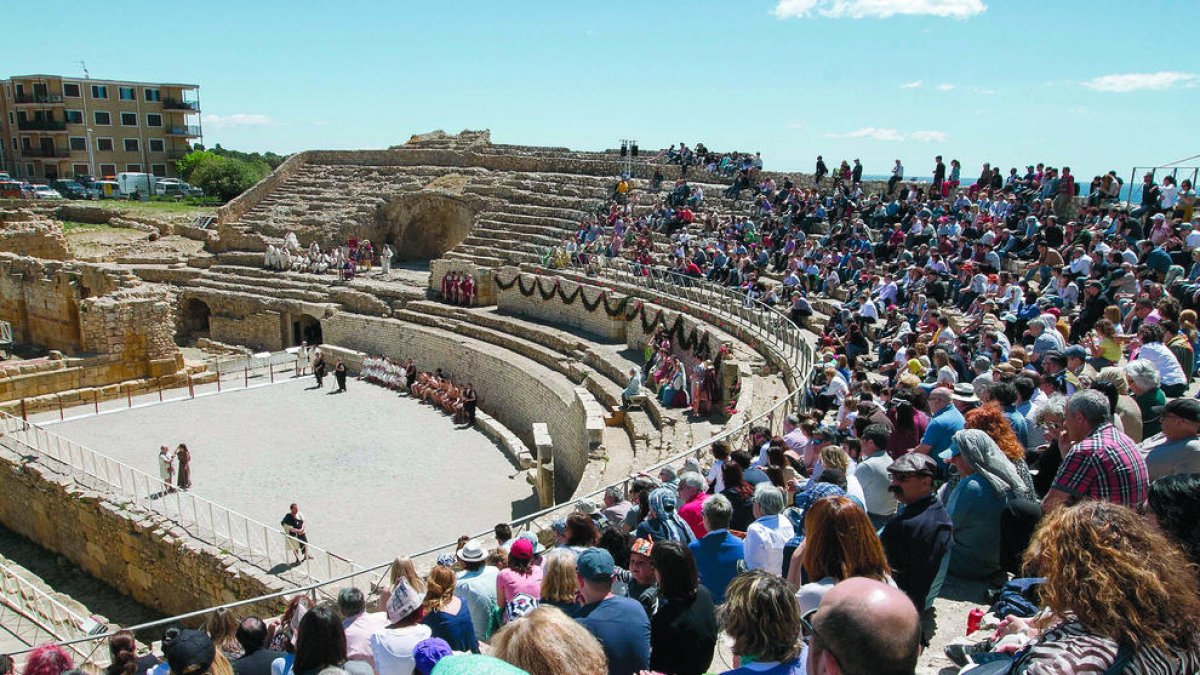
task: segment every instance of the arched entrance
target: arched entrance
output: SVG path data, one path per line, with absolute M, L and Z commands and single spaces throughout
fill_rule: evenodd
M 317 345 L 323 343 L 323 336 L 320 321 L 321 320 L 306 314 L 293 321 L 293 326 L 292 345 L 298 345 L 305 341 L 310 345 Z
M 377 213 L 374 236 L 369 237 L 377 249 L 384 243 L 390 243 L 398 251 L 398 261 L 424 261 L 438 258 L 464 240 L 471 231 L 477 209 L 466 200 L 437 192 L 425 192 L 401 196 L 380 207 Z
M 210 331 L 210 322 L 211 310 L 208 304 L 202 300 L 195 298 L 188 298 L 182 305 L 180 313 L 180 338 L 184 341 L 189 341 L 202 337 L 209 337 Z

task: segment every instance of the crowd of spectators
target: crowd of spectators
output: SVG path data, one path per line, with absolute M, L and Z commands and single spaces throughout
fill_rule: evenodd
M 200 675 L 229 668 L 240 675 L 308 675 L 329 667 L 388 675 L 470 672 L 579 673 L 702 673 L 721 669 L 714 659 L 722 632 L 733 646 L 729 673 L 913 673 L 920 653 L 938 630 L 964 634 L 945 651 L 967 673 L 1121 672 L 1140 674 L 1200 673 L 1200 401 L 1191 395 L 1200 344 L 1195 307 L 1200 280 L 1191 186 L 1144 188 L 1139 205 L 1122 205 L 1112 180 L 1095 180 L 1092 195 L 1076 199 L 1071 171 L 1038 164 L 1005 177 L 987 164 L 973 185 L 961 186 L 958 161 L 934 160 L 931 184 L 905 183 L 899 160 L 889 191 L 866 192 L 859 163 L 840 167 L 827 190 L 820 160 L 812 188 L 764 175 L 757 157 L 736 170 L 728 201 L 707 200 L 684 180 L 650 205 L 630 182 L 549 259 L 570 264 L 612 258 L 742 289 L 748 299 L 774 305 L 811 331 L 817 357 L 807 411 L 782 419 L 778 435 L 769 426 L 752 427 L 742 443 L 713 442 L 710 454 L 606 490 L 602 503 L 584 500 L 540 537 L 498 525 L 495 542 L 464 538 L 422 578 L 408 559 L 397 559 L 372 613 L 361 589 L 344 589 L 335 604 L 295 599 L 278 620 L 245 619 L 234 633 L 242 656 L 217 624 L 201 638 L 185 630 L 162 648 L 172 674 Z M 938 626 L 934 600 L 950 583 L 977 590 L 982 612 L 967 626 Z M 709 167 L 715 154 L 682 146 L 666 159 Z M 30 659 L 29 675 L 57 675 L 71 664 L 34 668 L 36 658 L 70 658 L 51 649 Z

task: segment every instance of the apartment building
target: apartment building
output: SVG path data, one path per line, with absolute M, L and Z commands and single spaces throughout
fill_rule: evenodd
M 198 84 L 154 83 L 64 77 L 55 75 L 26 75 L 0 80 L 0 169 L 25 180 L 42 181 L 80 176 L 109 177 L 125 171 L 149 172 L 159 176 L 175 176 L 174 163 L 202 140 Z

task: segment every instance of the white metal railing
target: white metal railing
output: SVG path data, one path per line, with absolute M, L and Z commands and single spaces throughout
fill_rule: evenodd
M 123 505 L 159 515 L 184 530 L 191 536 L 266 573 L 278 576 L 295 585 L 360 572 L 362 568 L 346 558 L 311 544 L 306 547 L 310 556 L 297 565 L 292 565 L 293 552 L 288 549 L 288 536 L 279 528 L 268 525 L 199 496 L 193 492 L 178 490 L 167 482 L 18 417 L 0 412 L 0 441 L 14 449 L 11 444 L 16 443 L 45 461 L 47 467 L 61 472 L 86 488 L 108 494 Z
M 7 566 L 0 563 L 0 602 L 7 617 L 0 625 L 17 640 L 31 647 L 50 641 L 61 641 L 87 637 L 92 629 L 105 628 L 89 618 L 81 616 Z M 88 645 L 82 644 L 79 648 L 71 644 L 72 651 L 85 660 L 91 656 L 90 652 L 82 648 Z

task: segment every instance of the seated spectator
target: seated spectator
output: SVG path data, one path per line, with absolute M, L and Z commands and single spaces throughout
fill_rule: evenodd
M 519 594 L 526 594 L 535 599 L 540 598 L 541 585 L 543 573 L 542 567 L 534 562 L 533 544 L 528 539 L 518 539 L 511 544 L 507 567 L 498 573 L 496 594 L 498 606 L 503 609 L 512 598 Z
M 1195 617 L 1200 615 L 1200 600 L 1195 575 L 1182 552 L 1129 508 L 1103 501 L 1088 501 L 1050 513 L 1035 535 L 1026 557 L 1027 573 L 1047 579 L 1039 588 L 1039 598 L 1049 613 L 1045 621 L 1037 622 L 1011 618 L 1000 628 L 1000 634 L 1019 633 L 1027 635 L 1031 644 L 1014 661 L 1009 672 L 1104 672 L 1119 659 L 1128 660 L 1123 672 L 1200 673 L 1200 635 L 1196 631 Z
M 1148 360 L 1136 360 L 1127 364 L 1124 368 L 1129 387 L 1140 412 L 1142 423 L 1141 427 L 1143 438 L 1148 438 L 1161 432 L 1160 412 L 1155 409 L 1166 404 L 1166 396 L 1160 386 L 1161 381 L 1158 369 Z
M 1145 502 L 1149 482 L 1145 461 L 1137 447 L 1128 437 L 1115 429 L 1111 423 L 1108 398 L 1097 390 L 1083 390 L 1071 396 L 1066 407 L 1065 425 L 1070 441 L 1074 443 L 1059 469 L 1051 488 L 1042 501 L 1042 510 L 1048 513 L 1063 505 L 1086 499 L 1096 499 L 1136 507 Z
M 300 624 L 297 638 L 295 658 L 292 670 L 296 675 L 316 675 L 327 668 L 338 668 L 350 675 L 373 675 L 374 671 L 366 662 L 348 660 L 346 643 L 341 616 L 333 603 L 325 602 L 319 604 L 306 613 Z
M 412 675 L 415 666 L 414 649 L 418 643 L 433 636 L 430 627 L 422 623 L 424 616 L 422 597 L 401 578 L 393 590 L 387 610 L 389 625 L 373 634 L 370 640 L 376 675 Z
M 686 472 L 680 475 L 678 512 L 680 517 L 691 529 L 696 538 L 703 537 L 707 532 L 703 523 L 702 513 L 702 507 L 708 497 L 707 490 L 709 485 L 702 474 L 695 472 Z
M 891 571 L 879 539 L 862 508 L 845 496 L 820 498 L 810 508 L 805 521 L 805 537 L 797 554 L 793 556 L 788 573 L 788 581 L 799 589 L 797 596 L 803 616 L 815 611 L 823 595 L 838 582 L 851 577 L 862 576 L 892 584 Z
M 936 616 L 933 606 L 934 599 L 940 591 L 949 565 L 953 523 L 933 488 L 937 465 L 929 456 L 911 453 L 892 462 L 888 469 L 890 476 L 890 490 L 904 507 L 883 529 L 879 536 L 896 584 L 919 610 L 922 629 L 922 645 L 927 646 L 936 630 Z
M 360 589 L 351 587 L 340 590 L 338 596 L 338 607 L 343 619 L 343 627 L 347 650 L 347 658 L 365 663 L 373 668 L 374 664 L 369 642 L 370 636 L 388 624 L 386 612 L 375 612 L 369 613 L 365 611 L 365 599 Z
M 162 650 L 169 672 L 173 675 L 207 674 L 213 672 L 217 658 L 224 658 L 216 649 L 212 641 L 204 631 L 172 628 L 168 630 L 162 642 Z M 59 646 L 46 646 L 32 653 L 24 671 L 25 675 L 50 675 L 64 672 L 71 668 L 69 657 L 63 652 L 61 658 L 65 660 L 65 667 L 56 670 L 49 667 L 44 663 L 38 663 L 45 652 L 40 653 L 41 649 L 62 650 Z M 60 664 L 57 657 L 54 662 L 55 667 Z
M 650 635 L 649 619 L 641 605 L 633 599 L 612 595 L 614 564 L 611 554 L 602 549 L 592 548 L 581 553 L 576 560 L 578 586 L 585 603 L 576 614 L 576 619 L 599 640 L 604 650 L 610 675 L 632 675 L 646 669 L 649 663 Z
M 625 496 L 623 492 L 619 486 L 611 486 L 606 489 L 603 500 L 605 505 L 601 512 L 607 520 L 615 525 L 620 525 L 625 521 L 633 505 Z
M 644 539 L 637 539 L 624 551 L 628 569 L 623 569 L 617 565 L 614 579 L 614 594 L 636 599 L 643 607 L 648 617 L 653 617 L 658 605 L 658 588 L 651 557 L 654 544 Z M 619 557 L 614 554 L 614 562 Z
M 222 652 L 228 660 L 232 661 L 241 658 L 244 654 L 242 647 L 236 640 L 237 620 L 227 608 L 220 608 L 208 616 L 205 628 L 217 649 Z
M 652 670 L 683 675 L 700 675 L 706 672 L 713 659 L 717 637 L 717 628 L 713 598 L 707 589 L 699 584 L 697 566 L 688 549 L 677 542 L 660 542 L 653 547 L 652 558 L 659 590 L 659 608 L 651 620 L 651 652 L 650 666 Z
M 444 565 L 436 565 L 431 570 L 427 579 L 427 590 L 422 606 L 423 616 L 422 623 L 430 629 L 432 637 L 439 638 L 446 641 L 454 651 L 464 651 L 479 652 L 479 644 L 475 635 L 471 616 L 466 602 L 455 595 L 456 577 L 452 568 Z M 520 539 L 513 546 L 528 545 L 528 541 Z
M 457 551 L 456 556 L 464 569 L 458 572 L 455 594 L 466 601 L 470 612 L 477 639 L 481 641 L 486 640 L 493 611 L 498 607 L 496 593 L 499 569 L 493 565 L 487 564 L 487 554 L 479 540 L 470 540 Z M 409 583 L 408 576 L 395 578 L 394 583 L 398 585 L 401 579 L 411 588 L 420 595 L 425 594 L 423 580 L 419 591 L 415 584 Z
M 863 502 L 873 527 L 879 529 L 896 513 L 897 501 L 891 492 L 888 468 L 892 463 L 892 458 L 886 453 L 889 434 L 887 427 L 881 424 L 870 424 L 861 432 L 861 459 L 854 471 L 854 476 L 863 493 Z
M 272 663 L 277 659 L 283 657 L 282 652 L 271 650 L 266 648 L 268 630 L 266 625 L 261 618 L 251 616 L 245 619 L 238 626 L 236 637 L 245 652 L 243 657 L 231 663 L 231 667 L 236 675 L 270 675 Z M 148 668 L 137 669 L 138 673 L 145 673 Z M 107 675 L 116 675 L 114 672 Z
M 735 657 L 746 662 L 743 666 L 724 671 L 723 675 L 804 675 L 805 666 L 801 659 L 801 645 L 802 617 L 792 589 L 782 577 L 763 570 L 752 570 L 737 576 L 728 586 L 725 603 L 719 607 L 718 620 L 721 628 L 732 642 L 731 649 Z
M 946 498 L 946 509 L 952 520 L 954 545 L 951 554 L 949 573 L 960 578 L 984 580 L 999 588 L 1006 580 L 1001 569 L 1000 516 L 1007 500 L 1015 498 L 1034 499 L 1033 490 L 989 436 L 981 430 L 967 429 L 955 434 L 951 447 L 942 457 L 955 467 L 962 478 Z
M 576 577 L 575 553 L 564 549 L 555 549 L 546 553 L 543 562 L 543 572 L 538 606 L 547 605 L 557 608 L 572 617 L 579 606 Z
M 808 657 L 808 674 L 817 675 L 841 673 L 854 674 L 900 675 L 914 673 L 920 652 L 920 629 L 917 613 L 910 600 L 898 590 L 877 580 L 856 577 L 841 582 L 829 590 L 809 623 L 811 634 Z
M 514 665 L 530 675 L 559 675 L 563 673 L 577 673 L 581 675 L 605 675 L 609 672 L 604 650 L 598 640 L 585 628 L 555 607 L 543 604 L 525 616 L 507 625 L 496 634 L 491 643 L 491 655 Z
M 707 535 L 688 545 L 698 568 L 699 581 L 711 594 L 714 602 L 718 604 L 724 601 L 726 587 L 744 565 L 744 542 L 729 532 L 729 527 L 733 512 L 732 505 L 724 495 L 715 495 L 704 503 L 703 514 Z
M 1165 535 L 1180 547 L 1188 556 L 1197 574 L 1200 575 L 1200 472 L 1190 474 L 1175 474 L 1155 481 L 1151 484 L 1147 503 L 1149 520 Z
M 744 543 L 746 567 L 751 570 L 760 569 L 782 576 L 784 572 L 783 568 L 784 546 L 794 535 L 794 530 L 790 521 L 781 515 L 785 505 L 783 492 L 770 484 L 759 484 L 755 489 L 753 501 L 756 520 L 748 527 Z
M 577 553 L 594 546 L 599 542 L 600 534 L 595 522 L 590 516 L 582 513 L 576 512 L 567 517 L 564 530 L 564 545 L 576 551 Z
M 679 541 L 687 545 L 696 539 L 689 525 L 680 518 L 676 511 L 676 507 L 678 495 L 676 491 L 663 487 L 652 491 L 649 496 L 649 516 L 637 527 L 636 537 L 653 541 Z
M 754 520 L 753 503 L 754 485 L 748 482 L 744 478 L 743 468 L 735 461 L 730 461 L 725 464 L 722 471 L 722 478 L 726 488 L 720 493 L 730 502 L 732 514 L 729 526 L 733 531 L 745 532 Z
M 390 598 L 391 590 L 402 576 L 408 582 L 409 586 L 421 593 L 425 592 L 424 580 L 417 574 L 411 558 L 404 556 L 396 557 L 389 569 L 387 580 L 379 586 L 379 602 L 376 611 L 386 613 L 387 602 Z
M 1140 446 L 1144 457 L 1149 479 L 1153 481 L 1169 475 L 1195 473 L 1200 472 L 1200 400 L 1193 398 L 1182 398 L 1169 401 L 1160 409 L 1162 432 L 1144 441 Z

